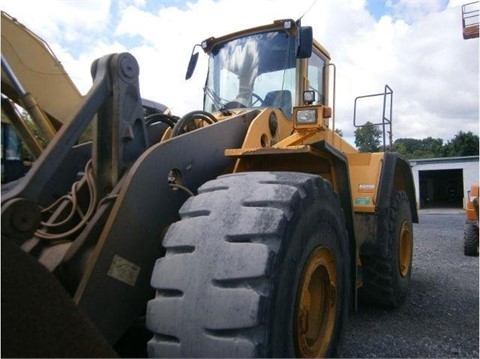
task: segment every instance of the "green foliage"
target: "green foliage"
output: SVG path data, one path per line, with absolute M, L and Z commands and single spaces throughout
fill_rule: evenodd
M 443 149 L 443 139 L 429 137 L 421 140 L 409 138 L 405 138 L 397 139 L 392 146 L 391 150 L 400 153 L 408 158 L 431 158 L 442 157 Z
M 449 157 L 464 156 L 479 155 L 479 136 L 472 133 L 471 131 L 467 132 L 459 131 L 452 140 L 448 142 L 444 149 L 445 156 Z
M 459 131 L 454 138 L 446 143 L 440 138 L 435 138 L 429 137 L 424 139 L 400 138 L 395 141 L 390 150 L 401 154 L 410 159 L 447 157 L 470 156 L 479 155 L 479 136 L 472 133 L 471 131 L 467 132 Z
M 368 121 L 363 126 L 356 129 L 354 133 L 355 135 L 355 144 L 359 152 L 378 152 L 380 148 L 380 138 L 382 134 L 382 131 L 370 121 Z

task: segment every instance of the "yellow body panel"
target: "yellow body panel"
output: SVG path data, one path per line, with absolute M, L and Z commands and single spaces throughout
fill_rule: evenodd
M 330 145 L 337 151 L 344 154 L 357 154 L 357 150 L 337 134 L 328 128 L 329 118 L 323 118 L 323 106 L 316 106 L 319 110 L 317 122 L 309 127 L 301 126 L 292 132 L 292 121 L 286 119 L 280 110 L 263 109 L 252 122 L 244 140 L 242 147 L 238 149 L 226 149 L 225 155 L 237 159 L 233 171 L 238 172 L 259 170 L 282 171 L 296 171 L 320 175 L 330 181 L 335 191 L 339 190 L 335 174 L 334 155 L 316 148 L 318 144 L 324 142 Z M 271 122 L 274 118 L 276 122 L 276 131 L 272 134 Z M 294 114 L 298 109 L 303 107 L 294 108 Z
M 261 111 L 259 115 L 253 120 L 246 135 L 242 148 L 261 148 L 270 147 L 289 135 L 292 127 L 291 121 L 287 120 L 280 110 L 265 109 Z M 270 123 L 270 121 L 276 121 L 276 131 L 272 134 Z
M 350 177 L 350 182 L 352 197 L 352 204 L 354 212 L 364 212 L 371 213 L 375 212 L 375 207 L 378 191 L 378 187 L 382 168 L 384 153 L 357 153 L 355 154 L 347 154 Z
M 468 192 L 468 200 L 466 208 L 466 215 L 468 220 L 477 221 L 478 221 L 479 218 L 478 213 L 478 208 L 479 188 L 479 184 L 477 183 L 478 184 L 473 184 Z M 476 206 L 475 204 L 476 201 Z
M 357 150 L 340 136 L 336 133 L 332 131 L 327 131 L 323 133 L 325 140 L 339 151 L 345 154 L 357 154 L 358 152 Z

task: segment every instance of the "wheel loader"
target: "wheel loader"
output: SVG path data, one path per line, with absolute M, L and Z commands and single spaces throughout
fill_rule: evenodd
M 413 222 L 418 222 L 413 178 L 408 160 L 394 152 L 360 153 L 335 132 L 334 68 L 327 50 L 312 38 L 312 28 L 288 19 L 218 37 L 209 38 L 194 47 L 185 78 L 192 77 L 200 51 L 208 57 L 208 75 L 204 86 L 204 108 L 178 117 L 164 106 L 141 98 L 138 61 L 129 53 L 109 54 L 94 61 L 91 68 L 93 85 L 87 94 L 53 105 L 46 102 L 57 89 L 46 78 L 28 86 L 19 59 L 8 54 L 7 44 L 19 55 L 21 45 L 4 30 L 4 23 L 21 28 L 19 23 L 2 12 L 2 99 L 29 111 L 22 98 L 33 97 L 40 120 L 51 125 L 55 134 L 25 176 L 12 183 L 2 196 L 2 348 L 4 356 L 86 356 L 219 357 L 328 357 L 340 355 L 347 319 L 360 300 L 390 307 L 400 306 L 407 298 L 412 269 Z M 92 141 L 79 141 L 87 126 L 93 126 Z M 64 106 L 63 115 L 52 110 Z
M 466 220 L 464 226 L 464 255 L 469 256 L 479 256 L 479 211 L 478 200 L 480 183 L 473 183 L 468 191 L 466 207 Z M 462 5 L 462 30 L 464 40 L 479 38 L 479 1 L 467 3 Z
M 478 203 L 479 191 L 480 183 L 476 183 L 471 185 L 468 195 L 466 207 L 466 220 L 464 226 L 464 254 L 467 256 L 479 256 L 479 207 Z

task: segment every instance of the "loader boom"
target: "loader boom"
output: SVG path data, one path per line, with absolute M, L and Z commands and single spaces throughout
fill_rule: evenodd
M 2 35 L 2 92 L 6 92 L 16 103 L 20 95 L 14 90 L 15 84 L 7 77 L 3 67 L 3 58 L 7 61 L 15 75 L 27 93 L 33 94 L 40 107 L 48 116 L 54 127 L 58 129 L 69 117 L 71 113 L 77 110 L 82 100 L 81 94 L 63 67 L 46 42 L 8 14 L 2 11 L 1 31 Z M 45 82 L 49 82 L 50 91 L 45 91 Z

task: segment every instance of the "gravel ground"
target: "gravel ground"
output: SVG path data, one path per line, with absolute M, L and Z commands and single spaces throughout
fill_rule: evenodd
M 468 257 L 463 255 L 463 227 L 465 220 L 465 212 L 457 210 L 421 210 L 418 224 L 414 224 L 414 248 L 411 292 L 405 304 L 400 308 L 392 310 L 360 304 L 356 314 L 351 314 L 343 348 L 343 356 L 354 358 L 380 357 L 387 358 L 479 358 L 479 257 Z

